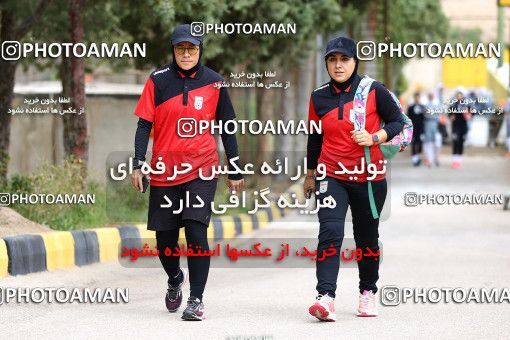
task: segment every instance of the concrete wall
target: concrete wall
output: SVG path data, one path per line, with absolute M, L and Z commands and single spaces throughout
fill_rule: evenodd
M 108 155 L 113 152 L 120 151 L 133 152 L 134 137 L 136 129 L 137 116 L 132 115 L 139 96 L 87 96 L 85 109 L 88 116 L 89 152 L 89 161 L 88 165 L 90 178 L 97 181 L 105 182 L 105 166 Z M 11 130 L 11 140 L 9 152 L 11 158 L 8 169 L 8 175 L 21 174 L 27 175 L 33 171 L 46 160 L 51 163 L 60 162 L 63 158 L 63 130 L 62 117 L 57 114 L 16 114 L 12 117 Z M 24 98 L 28 98 L 30 96 L 16 96 L 12 108 L 22 104 Z M 50 97 L 38 94 L 39 98 Z

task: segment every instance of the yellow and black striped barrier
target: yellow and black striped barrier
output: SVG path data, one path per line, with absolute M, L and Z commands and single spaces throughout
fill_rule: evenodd
M 94 263 L 118 260 L 122 250 L 125 246 L 129 249 L 134 247 L 141 248 L 142 240 L 155 239 L 155 232 L 148 230 L 145 224 L 141 224 L 134 226 L 123 226 L 72 231 L 59 231 L 30 235 L 22 235 L 0 238 L 0 277 L 11 275 L 20 275 L 43 271 L 51 271 L 86 265 Z M 215 241 L 234 238 L 242 234 L 246 234 L 266 227 L 269 222 L 285 216 L 288 211 L 275 206 L 263 209 L 254 214 L 243 214 L 232 216 L 213 217 L 208 228 L 208 238 Z M 300 184 L 296 184 L 290 187 L 286 195 L 290 198 L 295 197 L 300 200 L 304 199 Z M 180 239 L 185 240 L 184 228 L 180 229 Z
M 0 277 L 11 275 L 20 275 L 44 271 L 51 271 L 86 265 L 99 262 L 117 261 L 123 248 L 142 247 L 142 240 L 155 239 L 155 232 L 147 229 L 146 224 L 141 224 L 134 226 L 123 226 L 82 230 L 48 232 L 37 235 L 22 235 L 0 238 Z M 269 208 L 262 209 L 255 214 L 242 214 L 234 216 L 221 216 L 212 218 L 207 232 L 208 238 L 215 241 L 234 238 L 242 234 L 246 234 L 266 227 L 269 222 L 284 217 L 287 211 L 275 206 Z M 184 228 L 180 228 L 180 238 L 184 240 Z M 295 193 L 299 199 L 302 195 L 296 189 Z M 290 190 L 288 194 L 292 195 L 294 191 Z

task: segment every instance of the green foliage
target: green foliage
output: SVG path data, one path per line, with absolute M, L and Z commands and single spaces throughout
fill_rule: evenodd
M 123 5 L 116 8 L 116 14 L 119 19 L 119 29 L 130 37 L 130 42 L 147 43 L 147 58 L 134 60 L 137 68 L 143 68 L 161 66 L 167 63 L 171 60 L 171 34 L 175 26 L 179 24 L 207 19 L 213 21 L 219 21 L 220 15 L 226 8 L 226 4 L 219 1 L 199 1 L 197 0 L 185 1 L 150 0 L 146 1 L 129 0 L 123 1 Z
M 82 169 L 83 162 L 71 156 L 59 165 L 43 164 L 29 176 L 15 175 L 0 186 L 0 191 L 21 194 L 90 194 L 95 195 L 95 204 L 82 205 L 48 204 L 14 204 L 9 206 L 25 217 L 35 222 L 47 225 L 56 230 L 68 230 L 101 227 L 110 224 L 137 223 L 147 220 L 148 194 L 143 195 L 133 189 L 128 181 L 115 186 L 106 186 L 102 184 L 91 182 L 84 189 L 81 185 L 84 181 Z
M 110 181 L 106 187 L 106 203 L 107 219 L 106 223 L 120 224 L 125 223 L 137 223 L 147 220 L 149 190 L 145 194 L 135 191 L 128 179 L 128 181 L 116 182 Z
M 441 43 L 445 41 L 448 28 L 448 21 L 442 10 L 441 5 L 439 0 L 393 0 L 389 2 L 389 41 L 394 42 L 436 42 Z M 379 17 L 381 24 L 383 21 L 383 1 L 379 2 Z M 382 25 L 379 25 L 379 32 L 382 36 L 383 30 Z
M 32 183 L 30 178 L 22 175 L 16 174 L 10 179 L 9 187 L 9 191 L 11 192 L 18 193 L 28 193 L 32 192 Z
M 298 0 L 244 0 L 232 2 L 212 1 L 172 1 L 150 0 L 149 4 L 131 0 L 129 5 L 119 11 L 121 29 L 129 34 L 134 42 L 144 41 L 148 44 L 147 58 L 136 61 L 139 68 L 159 66 L 171 61 L 170 39 L 173 28 L 179 24 L 195 22 L 216 23 L 296 23 L 297 35 L 232 35 L 210 34 L 204 38 L 204 61 L 220 72 L 230 72 L 235 65 L 242 64 L 247 65 L 248 69 L 259 69 L 277 60 L 288 62 L 296 61 L 312 52 L 315 35 L 322 32 L 336 30 L 342 21 L 342 14 L 339 2 L 332 0 L 316 0 L 312 1 Z
M 5 185 L 4 181 L 6 180 L 5 177 L 7 173 L 8 165 L 10 158 L 7 152 L 2 150 L 0 150 L 0 186 Z
M 446 42 L 449 22 L 442 11 L 441 5 L 439 0 L 394 0 L 386 2 L 389 4 L 388 17 L 388 36 L 384 37 L 384 1 L 377 2 L 377 19 L 378 23 L 376 32 L 377 40 L 382 42 L 401 43 L 435 42 L 442 43 Z M 395 88 L 400 85 L 396 90 L 401 91 L 406 90 L 401 87 L 404 82 L 399 79 L 403 65 L 409 60 L 405 58 L 390 58 L 390 69 L 393 76 L 390 84 L 385 84 L 391 88 Z M 382 64 L 378 66 L 379 78 L 382 78 Z
M 467 29 L 456 27 L 450 27 L 448 34 L 448 41 L 452 43 L 473 43 L 475 44 L 481 42 L 481 29 L 477 28 L 471 29 Z
M 129 36 L 118 28 L 120 19 L 117 14 L 117 9 L 122 6 L 123 1 L 117 0 L 109 0 L 107 1 L 87 1 L 85 5 L 85 12 L 83 16 L 84 22 L 84 42 L 87 44 L 94 42 L 98 44 L 103 43 L 117 43 L 121 44 L 129 41 Z M 48 43 L 57 42 L 61 43 L 70 41 L 70 33 L 69 0 L 53 0 L 51 4 L 46 9 L 44 17 L 38 25 L 25 37 L 25 41 L 30 42 L 44 42 Z M 96 58 L 93 57 L 85 59 L 85 67 L 88 72 L 102 64 L 107 64 L 111 66 L 116 70 L 120 70 L 130 65 L 129 59 L 125 58 Z M 25 69 L 29 66 L 35 66 L 41 69 L 51 68 L 55 70 L 60 65 L 60 60 L 36 58 L 31 57 L 21 59 L 21 63 Z
M 361 20 L 368 9 L 378 11 L 377 39 L 383 42 L 383 2 L 370 0 L 241 0 L 232 2 L 191 0 L 187 1 L 165 0 L 150 0 L 145 1 L 129 0 L 87 1 L 84 18 L 85 42 L 147 43 L 147 57 L 130 60 L 126 58 L 101 59 L 87 58 L 86 68 L 90 70 L 105 62 L 118 71 L 133 64 L 140 69 L 153 68 L 171 62 L 171 33 L 176 25 L 196 21 L 208 23 L 296 23 L 297 35 L 235 35 L 209 34 L 205 39 L 204 62 L 221 73 L 228 73 L 237 65 L 244 64 L 247 71 L 258 70 L 277 64 L 296 64 L 315 50 L 315 38 L 317 34 L 332 34 L 342 29 L 352 32 L 360 27 Z M 442 12 L 439 0 L 393 0 L 389 2 L 389 42 L 444 42 L 449 31 L 447 19 Z M 47 10 L 42 24 L 32 31 L 27 41 L 55 41 L 64 42 L 69 40 L 69 23 L 68 0 L 54 0 Z M 56 66 L 54 60 L 37 60 L 25 59 L 23 65 L 35 64 L 42 68 Z M 35 6 L 28 1 L 6 1 L 11 6 L 26 10 Z M 405 60 L 396 58 L 392 61 L 395 71 L 400 69 Z M 458 30 L 450 30 L 452 37 L 459 36 Z M 477 34 L 469 31 L 467 38 Z
M 21 194 L 72 194 L 88 193 L 96 195 L 96 205 L 90 205 L 40 204 L 14 204 L 9 206 L 25 217 L 38 223 L 47 225 L 55 229 L 61 230 L 78 229 L 89 227 L 98 226 L 104 219 L 104 208 L 100 208 L 103 195 L 101 189 L 96 185 L 91 185 L 85 190 L 81 188 L 82 183 L 81 172 L 82 162 L 73 158 L 69 158 L 60 165 L 51 165 L 47 163 L 43 164 L 39 169 L 30 176 L 14 175 L 7 182 L 3 184 L 2 192 L 7 192 Z

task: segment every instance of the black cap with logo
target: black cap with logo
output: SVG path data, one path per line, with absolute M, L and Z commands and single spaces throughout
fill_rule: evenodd
M 189 24 L 184 24 L 176 27 L 172 33 L 171 42 L 174 46 L 182 42 L 189 42 L 193 44 L 194 45 L 200 45 L 203 41 L 203 37 L 201 36 L 195 36 L 191 34 L 191 25 Z
M 356 57 L 356 42 L 350 38 L 342 37 L 337 37 L 330 40 L 327 45 L 325 53 L 325 57 L 332 53 L 338 52 L 343 54 L 349 57 Z

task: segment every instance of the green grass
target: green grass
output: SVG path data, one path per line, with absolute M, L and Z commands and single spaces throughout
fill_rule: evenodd
M 74 159 L 69 159 L 58 165 L 44 164 L 29 176 L 16 175 L 0 185 L 2 192 L 32 194 L 30 193 L 59 194 L 95 194 L 95 204 L 74 205 L 64 204 L 13 204 L 9 206 L 25 217 L 37 223 L 47 225 L 53 229 L 60 230 L 70 230 L 104 226 L 106 218 L 105 204 L 106 200 L 105 191 L 101 186 L 95 183 L 83 184 L 82 163 Z
M 109 225 L 143 223 L 147 220 L 148 203 L 149 193 L 142 194 L 133 189 L 129 181 L 117 182 L 111 181 L 106 184 L 91 182 L 85 183 L 82 174 L 82 163 L 70 157 L 60 165 L 44 164 L 29 176 L 14 175 L 5 182 L 0 183 L 0 192 L 20 193 L 71 194 L 95 194 L 95 204 L 82 205 L 76 204 L 72 205 L 58 204 L 14 204 L 10 206 L 24 217 L 37 223 L 46 225 L 55 230 L 72 230 L 102 227 Z M 221 179 L 216 190 L 215 201 L 217 205 L 223 202 L 228 202 L 229 192 Z M 227 215 L 233 215 L 247 212 L 251 208 L 236 208 L 227 210 Z

